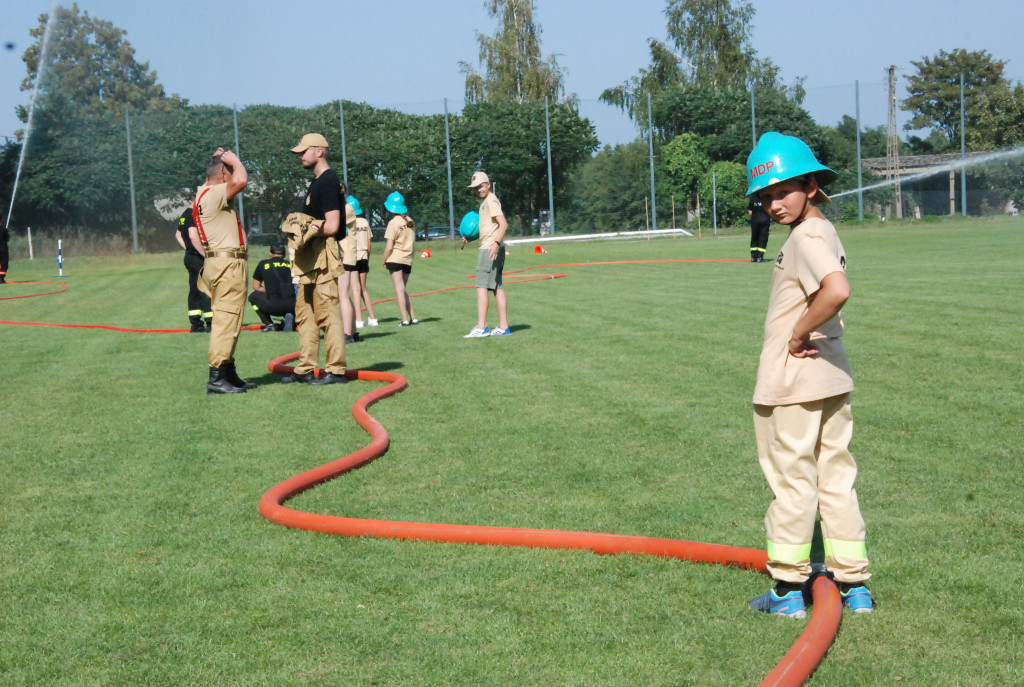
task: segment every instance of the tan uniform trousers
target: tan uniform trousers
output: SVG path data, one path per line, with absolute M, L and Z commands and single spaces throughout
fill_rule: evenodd
M 300 342 L 300 359 L 293 372 L 300 374 L 305 374 L 314 370 L 319 360 L 320 340 L 320 330 L 323 329 L 326 352 L 325 371 L 337 374 L 344 374 L 346 367 L 346 357 L 343 324 L 341 319 L 338 286 L 336 278 L 323 277 L 326 279 L 315 284 L 299 284 L 295 307 L 295 320 Z
M 202 277 L 210 291 L 211 307 L 213 314 L 209 347 L 209 367 L 220 367 L 223 363 L 233 359 L 242 322 L 247 293 L 248 269 L 246 259 L 230 257 L 211 257 L 205 259 Z
M 857 466 L 849 450 L 853 427 L 849 393 L 829 398 L 800 404 L 777 406 L 754 405 L 754 420 L 760 465 L 774 494 L 765 519 L 769 555 L 768 572 L 777 580 L 802 584 L 811 574 L 810 555 L 816 514 L 820 513 L 826 566 L 839 582 L 861 582 L 869 578 L 865 542 L 866 530 L 854 488 Z

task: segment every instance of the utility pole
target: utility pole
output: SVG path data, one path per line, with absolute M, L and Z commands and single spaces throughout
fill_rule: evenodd
M 886 178 L 893 180 L 895 195 L 895 210 L 896 218 L 902 218 L 902 197 L 899 176 L 899 141 L 896 120 L 896 71 L 898 67 L 891 64 L 887 69 L 889 77 L 887 149 Z

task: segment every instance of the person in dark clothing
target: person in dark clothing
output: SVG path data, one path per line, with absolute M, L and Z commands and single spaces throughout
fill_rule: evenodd
M 9 243 L 10 235 L 8 229 L 2 224 L 0 224 L 0 284 L 6 284 L 6 277 L 9 265 Z
M 764 260 L 771 222 L 771 218 L 763 208 L 760 198 L 756 194 L 751 196 L 748 206 L 748 214 L 750 218 L 751 235 L 750 250 L 752 263 L 764 262 Z
M 275 244 L 270 247 L 270 257 L 261 261 L 254 270 L 251 292 L 248 299 L 264 326 L 262 332 L 279 331 L 294 331 L 295 290 L 292 282 L 291 265 L 284 256 L 285 251 L 283 244 Z M 284 321 L 280 323 L 273 321 L 272 316 L 284 317 Z
M 205 261 L 205 253 L 197 232 L 192 209 L 190 205 L 182 213 L 177 222 L 175 236 L 178 243 L 185 251 L 184 264 L 188 272 L 189 288 L 187 302 L 191 333 L 209 332 L 212 317 L 210 298 L 198 288 L 198 280 Z

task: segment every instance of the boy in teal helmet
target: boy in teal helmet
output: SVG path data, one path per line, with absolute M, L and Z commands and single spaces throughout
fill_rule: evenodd
M 864 583 L 869 577 L 865 541 L 866 530 L 854 488 L 857 467 L 849 448 L 853 428 L 850 401 L 853 382 L 848 359 L 840 339 L 844 328 L 840 310 L 851 294 L 846 274 L 846 255 L 837 233 L 818 206 L 830 202 L 821 187 L 835 180 L 838 174 L 818 162 L 810 148 L 800 139 L 772 132 L 764 134 L 748 158 L 748 196 L 756 194 L 772 219 L 790 230 L 775 262 L 754 398 L 754 421 L 760 465 L 775 496 L 766 515 L 768 571 L 776 581 L 775 588 L 749 602 L 752 609 L 797 618 L 805 617 L 805 594 L 812 571 L 810 555 L 816 515 L 820 514 L 826 568 L 839 585 L 843 605 L 858 613 L 870 612 L 875 604 Z

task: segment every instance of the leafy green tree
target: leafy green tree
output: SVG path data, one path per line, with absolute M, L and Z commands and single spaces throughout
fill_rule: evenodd
M 712 212 L 717 210 L 718 224 L 722 226 L 733 226 L 741 223 L 746 217 L 748 200 L 745 196 L 748 184 L 746 169 L 744 165 L 726 161 L 720 161 L 712 164 L 709 170 L 701 177 L 698 186 L 701 198 L 701 215 L 708 221 L 712 221 Z
M 484 73 L 480 73 L 466 62 L 460 62 L 460 71 L 466 75 L 465 91 L 467 103 L 500 102 L 529 103 L 549 98 L 551 102 L 558 102 L 564 94 L 563 72 L 554 55 L 545 60 L 541 58 L 540 37 L 541 29 L 533 22 L 534 0 L 486 0 L 485 5 L 490 15 L 498 19 L 498 29 L 493 36 L 477 33 L 480 60 Z
M 663 135 L 668 138 L 691 132 L 701 138 L 704 150 L 712 160 L 726 160 L 744 164 L 752 146 L 752 130 L 750 118 L 750 95 L 748 91 L 732 89 L 709 90 L 692 83 L 671 88 L 652 101 L 653 113 Z M 799 137 L 807 142 L 824 162 L 831 157 L 828 141 L 808 113 L 794 100 L 778 89 L 769 88 L 757 91 L 757 128 L 759 132 L 774 131 Z
M 69 8 L 58 5 L 51 31 L 50 44 L 40 89 L 42 99 L 54 88 L 77 107 L 84 107 L 97 112 L 111 111 L 121 114 L 125 108 L 142 109 L 163 102 L 165 89 L 157 82 L 157 74 L 149 69 L 148 62 L 139 63 L 135 59 L 135 50 L 125 38 L 126 32 L 107 21 L 94 18 L 79 9 L 76 2 Z M 26 51 L 23 57 L 28 73 L 21 86 L 22 91 L 32 90 L 43 48 L 42 41 L 49 15 L 44 14 L 39 17 L 39 26 L 29 32 L 36 40 Z M 21 121 L 27 121 L 27 108 L 20 108 Z
M 186 104 L 178 97 L 167 98 L 147 64 L 137 62 L 123 30 L 105 21 L 93 18 L 74 5 L 70 8 L 57 6 L 51 25 L 50 41 L 40 78 L 38 98 L 34 104 L 33 127 L 25 144 L 25 164 L 16 202 L 18 216 L 30 216 L 41 225 L 82 228 L 91 226 L 101 233 L 127 232 L 131 216 L 125 112 L 182 109 Z M 43 51 L 42 41 L 48 17 L 42 14 L 39 26 L 30 32 L 37 39 L 22 56 L 28 72 L 21 89 L 32 89 Z M 167 161 L 163 153 L 138 141 L 133 158 L 140 171 L 149 167 L 142 160 Z M 139 175 L 136 188 L 136 197 L 146 200 L 159 184 L 155 179 L 149 187 L 144 174 Z M 145 200 L 139 203 L 142 222 L 155 222 L 159 215 Z M 18 116 L 27 123 L 28 107 L 18 107 Z
M 623 110 L 645 131 L 647 126 L 647 94 L 654 96 L 680 88 L 719 89 L 741 91 L 749 87 L 778 88 L 778 69 L 770 60 L 758 58 L 749 40 L 749 31 L 755 12 L 751 2 L 743 0 L 667 0 L 665 13 L 671 45 L 652 38 L 648 40 L 651 53 L 651 64 L 622 84 L 605 90 L 601 96 L 602 100 Z M 652 114 L 655 128 L 662 129 L 656 108 Z M 668 139 L 674 134 L 663 132 Z
M 967 145 L 973 150 L 999 150 L 1024 145 L 1024 85 L 1018 82 L 1014 85 L 1006 84 L 988 89 L 977 95 L 977 107 L 973 119 L 973 126 L 969 124 L 966 133 Z
M 1005 97 L 1009 84 L 1004 75 L 1005 62 L 995 59 L 986 51 L 971 51 L 956 49 L 951 52 L 941 51 L 933 58 L 926 57 L 919 61 L 910 62 L 917 68 L 917 73 L 908 76 L 907 97 L 901 103 L 902 109 L 914 115 L 903 127 L 910 131 L 931 128 L 943 133 L 950 147 L 959 149 L 960 137 L 960 77 L 964 79 L 965 115 L 967 132 L 976 131 L 981 142 L 995 139 L 996 131 L 982 128 L 986 106 L 991 107 L 994 99 L 999 100 Z
M 638 140 L 631 143 L 605 147 L 581 165 L 570 181 L 571 203 L 558 224 L 574 233 L 585 233 L 645 229 L 650 190 L 648 143 Z
M 685 133 L 677 136 L 660 148 L 660 173 L 655 176 L 659 182 L 658 194 L 662 197 L 674 197 L 681 200 L 686 199 L 685 206 L 690 207 L 690 200 L 697 194 L 699 181 L 711 166 L 711 160 L 705 151 L 701 138 L 694 133 Z
M 752 3 L 743 1 L 717 0 L 669 0 L 665 13 L 668 19 L 668 32 L 688 66 L 690 79 L 695 83 L 711 88 L 743 88 L 754 83 L 774 85 L 779 70 L 770 61 L 759 59 L 750 42 L 750 29 L 755 13 Z

